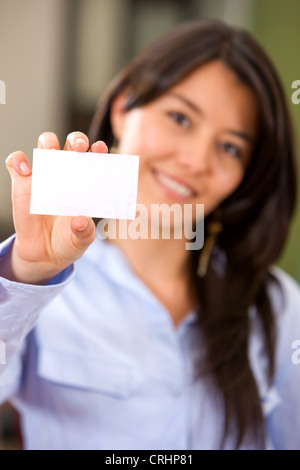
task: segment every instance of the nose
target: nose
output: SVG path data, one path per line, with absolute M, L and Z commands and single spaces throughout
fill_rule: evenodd
M 204 174 L 210 172 L 212 165 L 213 156 L 212 151 L 213 147 L 212 140 L 207 136 L 203 136 L 200 138 L 196 138 L 188 142 L 189 143 L 185 142 L 178 150 L 178 161 L 182 168 L 187 171 L 196 175 L 200 174 Z

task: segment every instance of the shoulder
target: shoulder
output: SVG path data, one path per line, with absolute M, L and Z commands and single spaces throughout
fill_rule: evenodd
M 268 381 L 268 369 L 269 361 L 265 346 L 265 341 L 261 319 L 255 307 L 250 310 L 251 328 L 251 333 L 249 345 L 249 357 L 253 372 L 255 376 L 264 408 L 264 412 L 268 414 L 281 402 L 281 396 L 284 388 L 289 389 L 291 383 L 296 384 L 300 379 L 299 373 L 300 368 L 294 366 L 293 361 L 294 348 L 300 341 L 300 286 L 290 275 L 277 267 L 270 269 L 270 280 L 267 286 L 267 290 L 271 304 L 274 317 L 274 322 L 276 339 L 275 352 L 275 372 L 271 385 Z
M 286 272 L 277 267 L 272 269 L 271 273 L 273 274 L 276 282 L 273 282 L 269 285 L 268 290 L 275 318 L 276 335 L 277 339 L 276 354 L 277 371 L 281 371 L 285 363 L 291 363 L 291 359 L 293 351 L 294 345 L 300 342 L 300 284 Z
M 273 267 L 270 272 L 274 279 L 274 281 L 270 283 L 268 287 L 268 291 L 275 315 L 280 317 L 289 316 L 295 316 L 296 318 L 300 318 L 300 284 L 286 272 L 281 269 L 277 267 Z
M 273 267 L 270 271 L 271 276 L 267 288 L 268 295 L 271 303 L 274 321 L 276 339 L 275 358 L 275 364 L 276 374 L 280 374 L 287 364 L 291 364 L 291 359 L 293 352 L 293 345 L 297 343 L 300 339 L 300 287 L 296 280 L 287 273 L 277 267 Z M 265 351 L 264 334 L 260 316 L 259 316 L 256 308 L 250 309 L 251 327 L 250 357 L 257 370 L 266 367 L 267 356 Z

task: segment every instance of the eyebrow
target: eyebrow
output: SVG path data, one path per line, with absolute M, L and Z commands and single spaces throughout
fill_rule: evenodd
M 172 96 L 178 99 L 188 106 L 191 109 L 195 112 L 200 115 L 203 115 L 203 111 L 194 103 L 184 96 L 180 94 L 172 92 L 169 92 L 168 95 Z M 253 144 L 254 140 L 250 135 L 242 131 L 235 130 L 229 129 L 225 129 L 225 132 L 227 132 L 240 138 L 252 144 Z
M 243 132 L 242 131 L 238 131 L 229 129 L 225 129 L 225 132 L 227 132 L 238 137 L 239 137 L 248 142 L 251 144 L 255 143 L 254 142 L 254 138 L 250 136 L 250 135 Z
M 184 103 L 190 108 L 198 114 L 202 115 L 203 113 L 203 112 L 200 108 L 187 98 L 180 94 L 172 92 L 169 92 L 168 95 L 172 96 L 178 99 Z

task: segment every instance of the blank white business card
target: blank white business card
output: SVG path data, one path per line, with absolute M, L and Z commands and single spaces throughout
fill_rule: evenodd
M 81 215 L 97 218 L 122 219 L 135 219 L 136 211 L 138 180 L 139 159 L 138 155 L 100 154 L 91 152 L 83 153 L 50 149 L 34 149 L 33 154 L 31 199 L 30 214 L 74 216 Z

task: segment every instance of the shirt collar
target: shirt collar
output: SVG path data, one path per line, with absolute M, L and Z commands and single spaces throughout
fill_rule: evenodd
M 148 303 L 152 304 L 155 308 L 161 311 L 162 309 L 169 314 L 166 309 L 147 286 L 142 282 L 133 270 L 125 255 L 119 247 L 101 238 L 97 235 L 94 241 L 85 253 L 85 258 L 91 263 L 97 266 L 103 276 L 111 280 L 113 283 L 132 291 Z M 197 321 L 197 314 L 195 310 L 191 310 L 185 317 L 181 323 L 182 326 L 186 326 Z

